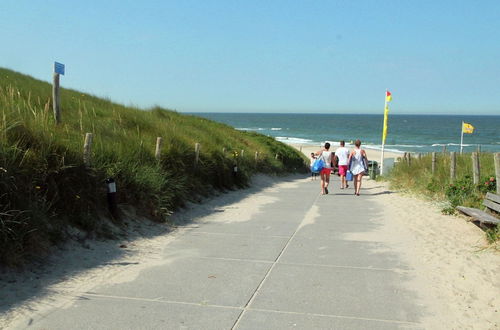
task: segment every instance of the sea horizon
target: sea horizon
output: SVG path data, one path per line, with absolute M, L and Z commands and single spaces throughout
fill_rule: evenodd
M 365 148 L 377 150 L 381 149 L 381 139 L 383 120 L 383 114 L 297 113 L 250 113 L 222 112 L 191 112 L 187 114 L 203 117 L 223 123 L 242 131 L 252 131 L 273 137 L 277 140 L 289 144 L 318 145 L 326 141 L 336 145 L 343 139 L 348 144 L 360 138 Z M 411 114 L 390 114 L 388 134 L 385 145 L 385 150 L 399 153 L 408 152 L 424 152 L 443 151 L 443 146 L 448 151 L 460 151 L 461 129 L 462 121 L 472 124 L 475 128 L 474 134 L 464 134 L 463 151 L 468 152 L 479 150 L 490 152 L 500 152 L 500 115 L 487 115 Z

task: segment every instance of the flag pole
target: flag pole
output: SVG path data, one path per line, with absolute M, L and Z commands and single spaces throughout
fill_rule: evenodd
M 381 151 L 380 170 L 380 175 L 383 175 L 384 163 L 384 158 L 385 140 L 383 135 L 382 137 L 382 147 Z M 385 98 L 384 113 L 384 125 L 385 123 L 385 113 L 387 106 L 387 92 L 388 90 L 386 88 L 386 92 L 384 98 Z
M 463 136 L 464 132 L 463 131 L 464 123 L 462 120 L 461 133 L 461 137 L 460 150 L 460 154 L 462 154 L 463 148 Z

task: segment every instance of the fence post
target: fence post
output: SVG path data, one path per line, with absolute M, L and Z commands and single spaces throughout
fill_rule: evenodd
M 279 155 L 277 153 L 275 156 L 276 161 L 278 159 Z
M 157 161 L 160 161 L 161 159 L 161 155 L 162 143 L 163 141 L 161 137 L 157 137 L 156 144 L 155 157 Z
M 241 156 L 242 159 L 244 154 L 244 149 L 242 149 L 240 154 Z
M 53 76 L 53 88 L 52 92 L 53 98 L 53 109 L 55 122 L 56 124 L 60 124 L 61 120 L 60 103 L 59 81 L 60 82 L 59 76 L 60 78 L 59 73 L 54 73 Z
M 445 144 L 444 146 L 443 144 L 442 153 L 446 153 L 446 149 L 447 149 Z
M 417 154 L 417 159 L 420 161 L 422 157 L 422 154 L 420 153 Z
M 299 151 L 302 152 L 302 146 L 300 146 Z
M 480 178 L 480 168 L 479 155 L 477 152 L 473 152 L 472 154 L 473 176 L 473 181 L 475 185 L 479 184 Z
M 431 168 L 432 174 L 434 174 L 436 169 L 436 152 L 432 152 L 432 163 Z
M 93 134 L 91 133 L 86 133 L 85 138 L 83 154 L 83 160 L 86 167 L 90 167 L 91 163 L 91 148 L 93 140 Z
M 450 155 L 450 178 L 451 182 L 454 182 L 456 177 L 456 152 L 451 152 Z
M 259 153 L 257 150 L 255 153 L 255 161 L 257 162 L 259 157 Z
M 495 171 L 496 181 L 496 193 L 499 194 L 500 194 L 500 153 L 495 153 L 494 156 Z
M 199 160 L 199 159 L 200 143 L 195 143 L 195 165 L 197 165 Z
M 409 151 L 407 155 L 407 160 L 408 166 L 411 166 L 411 154 Z

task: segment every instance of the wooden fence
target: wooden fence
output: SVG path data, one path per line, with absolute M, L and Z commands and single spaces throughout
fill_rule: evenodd
M 480 157 L 479 157 L 481 153 L 478 148 L 478 152 L 471 152 L 472 173 L 473 183 L 478 184 L 480 183 L 481 175 L 481 170 Z M 453 182 L 456 180 L 457 172 L 457 156 L 456 152 L 449 152 L 450 167 L 449 171 L 450 175 L 450 181 Z M 497 194 L 500 194 L 500 153 L 494 153 L 494 162 L 496 185 L 496 190 Z M 407 164 L 409 166 L 411 166 L 413 157 L 419 160 L 423 159 L 422 158 L 422 154 L 417 153 L 412 155 L 411 153 L 404 153 L 403 157 L 399 160 Z M 432 151 L 431 156 L 431 173 L 435 174 L 437 166 L 436 165 L 438 157 L 438 153 Z M 441 153 L 442 157 L 446 157 L 446 153 Z

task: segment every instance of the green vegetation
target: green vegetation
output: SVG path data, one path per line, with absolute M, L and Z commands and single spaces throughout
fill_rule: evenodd
M 257 172 L 276 174 L 305 170 L 303 156 L 294 149 L 263 135 L 235 130 L 231 127 L 194 116 L 184 115 L 157 107 L 147 111 L 122 105 L 73 90 L 61 89 L 62 124 L 55 126 L 52 113 L 51 84 L 5 69 L 0 70 L 0 264 L 18 265 L 30 258 L 44 254 L 49 247 L 66 239 L 69 226 L 75 227 L 92 235 L 110 236 L 106 199 L 105 178 L 112 177 L 117 181 L 120 203 L 132 204 L 158 221 L 167 221 L 169 213 L 189 200 L 196 200 L 215 191 L 247 186 L 252 174 Z M 84 166 L 82 157 L 84 137 L 87 132 L 93 133 L 92 166 L 88 168 Z M 156 139 L 159 135 L 163 140 L 162 159 L 158 163 L 154 156 Z M 194 143 L 201 143 L 200 162 L 195 166 Z M 235 163 L 239 172 L 233 173 Z M 115 224 L 119 224 L 119 219 L 113 219 Z M 260 156 L 255 160 L 256 150 Z
M 481 204 L 487 191 L 496 192 L 496 185 L 494 163 L 492 153 L 480 153 L 481 178 L 480 183 L 475 185 L 472 178 L 472 165 L 471 154 L 467 154 L 457 155 L 456 180 L 451 183 L 450 174 L 450 159 L 448 155 L 438 154 L 435 173 L 432 175 L 432 157 L 430 154 L 418 159 L 412 158 L 410 165 L 403 161 L 399 162 L 390 173 L 388 179 L 394 189 L 402 190 L 423 195 L 434 200 L 445 202 L 442 212 L 446 214 L 455 214 L 455 207 L 460 205 L 483 209 Z M 498 239 L 498 227 L 488 231 L 487 235 L 490 242 Z

